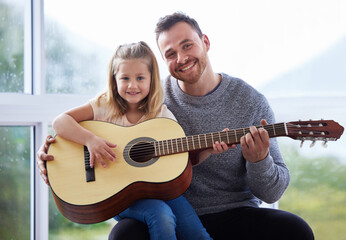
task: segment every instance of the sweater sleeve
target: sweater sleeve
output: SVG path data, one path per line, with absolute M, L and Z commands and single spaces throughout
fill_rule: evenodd
M 286 189 L 289 183 L 290 178 L 288 170 L 284 163 L 279 162 L 274 160 L 272 156 L 269 153 L 266 158 L 260 162 L 254 163 L 247 162 L 247 177 L 249 186 L 253 194 L 258 198 L 267 203 L 273 203 L 279 200 Z

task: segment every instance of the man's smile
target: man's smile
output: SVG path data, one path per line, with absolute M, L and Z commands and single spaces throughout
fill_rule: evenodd
M 196 63 L 197 62 L 193 62 L 191 63 L 187 66 L 179 70 L 180 72 L 184 72 L 188 70 L 193 67 Z

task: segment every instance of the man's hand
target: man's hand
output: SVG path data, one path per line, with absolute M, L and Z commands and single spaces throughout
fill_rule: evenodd
M 252 126 L 250 128 L 250 133 L 247 133 L 245 136 L 241 137 L 240 142 L 242 148 L 242 152 L 245 159 L 250 162 L 254 163 L 263 160 L 268 155 L 269 151 L 270 141 L 268 133 L 264 128 L 261 128 L 257 129 L 256 127 Z M 268 124 L 263 118 L 261 121 L 261 125 L 266 125 Z
M 37 158 L 36 160 L 37 166 L 40 172 L 40 175 L 47 185 L 49 185 L 49 182 L 47 176 L 47 171 L 45 165 L 45 161 L 49 161 L 54 160 L 54 156 L 47 154 L 48 148 L 51 143 L 55 142 L 55 138 L 54 138 L 50 135 L 48 135 L 46 139 L 44 144 L 40 147 L 37 153 Z

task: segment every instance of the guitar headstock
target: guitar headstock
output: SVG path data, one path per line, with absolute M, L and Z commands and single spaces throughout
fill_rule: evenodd
M 311 146 L 313 146 L 316 141 L 323 141 L 325 144 L 329 141 L 335 141 L 340 138 L 343 133 L 344 128 L 336 122 L 332 120 L 319 120 L 315 121 L 312 120 L 308 121 L 298 121 L 290 122 L 286 123 L 288 136 L 294 139 L 301 140 L 302 143 L 306 140 L 314 141 Z

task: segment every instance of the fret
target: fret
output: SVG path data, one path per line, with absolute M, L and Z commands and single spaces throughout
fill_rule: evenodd
M 212 146 L 214 144 L 213 133 L 211 133 L 212 141 Z
M 178 141 L 177 137 L 176 139 L 176 144 L 177 152 L 179 152 Z
M 182 152 L 184 152 L 183 139 L 182 137 L 181 140 Z
M 156 143 L 158 142 L 154 142 L 155 156 L 159 156 L 157 154 L 157 150 Z
M 231 139 L 230 139 L 231 142 L 230 143 L 232 142 L 233 143 L 237 142 L 237 139 L 234 131 L 231 132 L 233 135 L 231 135 Z M 233 135 L 234 135 L 234 136 Z M 232 141 L 233 141 L 233 142 Z
M 171 139 L 171 140 L 172 154 L 176 153 L 174 152 L 173 143 L 173 139 Z
M 191 138 L 194 151 L 195 150 L 194 137 L 195 136 L 191 136 Z
M 273 125 L 272 124 L 274 135 L 275 137 L 276 135 L 275 126 Z
M 169 155 L 170 153 L 170 147 L 169 140 L 166 140 L 167 147 L 167 151 Z M 171 154 L 173 153 L 172 151 Z
M 160 142 L 160 141 L 157 142 L 158 144 L 159 156 L 161 156 Z
M 162 149 L 162 154 L 165 155 L 166 155 L 165 149 L 164 140 L 161 141 Z
M 162 143 L 162 147 L 163 155 L 165 155 L 164 143 L 165 142 L 161 141 Z
M 243 136 L 247 135 L 246 134 L 244 127 L 242 130 L 243 130 Z
M 230 143 L 229 138 L 229 134 L 228 136 L 229 131 L 226 131 L 227 141 L 228 145 Z
M 168 140 L 166 140 L 167 152 L 168 155 L 169 153 L 169 149 Z
M 201 146 L 200 138 L 200 135 L 198 135 L 199 149 L 203 148 Z
M 221 133 L 219 132 L 218 131 L 219 139 L 220 144 L 222 141 L 221 137 Z
M 235 136 L 236 142 L 238 142 L 237 134 L 236 131 L 233 131 Z
M 188 152 L 189 150 L 189 142 L 187 141 L 189 141 L 188 138 L 189 137 L 186 137 L 187 149 Z
M 165 147 L 165 143 L 163 139 L 162 143 L 163 153 L 163 155 L 166 155 Z
M 285 131 L 285 135 L 288 135 L 288 132 L 286 123 L 283 123 Z
M 208 147 L 206 134 L 204 134 L 205 140 L 205 147 L 207 148 Z

